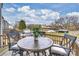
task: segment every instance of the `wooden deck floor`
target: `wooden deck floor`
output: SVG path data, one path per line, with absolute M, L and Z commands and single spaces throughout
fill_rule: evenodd
M 0 56 L 11 56 L 12 55 L 12 51 L 8 51 L 8 50 L 3 54 Z M 25 53 L 24 51 L 23 56 L 34 56 L 33 53 L 30 53 L 30 55 L 26 55 L 26 51 Z M 72 53 L 74 54 L 70 53 L 70 56 L 75 56 L 74 53 Z M 21 56 L 18 54 L 14 55 L 17 56 Z M 40 52 L 40 56 L 43 56 L 45 55 L 42 55 Z M 47 57 L 49 53 L 48 52 L 47 50 Z M 53 54 L 53 56 L 54 56 L 54 55 Z

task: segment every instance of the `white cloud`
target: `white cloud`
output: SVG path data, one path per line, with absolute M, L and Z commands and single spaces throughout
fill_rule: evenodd
M 21 12 L 25 13 L 25 17 L 28 17 L 39 21 L 39 19 L 46 20 L 50 19 L 48 18 L 53 19 L 58 19 L 60 14 L 59 12 L 54 11 L 50 9 L 31 9 L 30 6 L 24 6 L 20 8 L 18 8 L 19 13 L 20 12 Z M 31 19 L 30 18 L 30 20 L 31 20 Z
M 5 11 L 12 13 L 15 12 L 16 9 L 12 7 L 10 8 L 5 9 Z
M 21 10 L 22 13 L 22 10 L 23 12 L 24 13 L 17 14 L 17 17 L 20 19 L 25 19 L 26 23 L 32 24 L 30 23 L 34 24 L 32 23 L 37 24 L 44 24 L 42 23 L 47 24 L 48 22 L 48 24 L 54 21 L 54 20 L 59 18 L 60 14 L 59 12 L 54 11 L 50 9 L 34 9 L 28 8 L 27 11 L 24 11 L 23 10 L 25 9 Z
M 67 13 L 67 16 L 79 16 L 79 12 L 70 12 L 72 13 Z
M 31 9 L 30 6 L 24 6 L 20 8 L 18 8 L 19 13 L 20 12 L 27 12 Z
M 31 13 L 36 13 L 36 10 L 35 9 L 30 9 L 30 11 L 28 11 L 28 14 L 31 14 Z M 27 14 L 27 13 L 26 14 Z
M 23 7 L 17 8 L 17 11 L 19 11 L 19 13 L 14 16 L 13 16 L 15 20 L 20 20 L 20 19 L 24 19 L 26 21 L 26 24 L 31 24 L 31 23 L 33 24 L 34 23 L 34 24 L 49 24 L 54 21 L 55 19 L 58 19 L 60 15 L 60 13 L 55 11 L 54 11 L 50 9 L 31 9 L 30 6 L 23 6 Z M 8 17 L 10 19 L 10 17 Z M 21 12 L 21 13 L 20 13 Z
M 43 11 L 42 9 L 42 14 L 45 14 L 41 16 L 43 19 L 49 19 L 47 18 L 54 19 L 58 19 L 60 15 L 60 14 L 61 13 L 50 10 L 48 10 L 44 9 Z M 44 12 L 44 10 L 45 10 L 45 11 Z
M 58 12 L 54 12 L 54 11 L 50 13 L 49 16 L 50 17 L 53 19 L 58 19 L 60 15 L 60 13 Z
M 51 10 L 45 9 L 41 9 L 42 14 L 48 14 L 52 11 Z
M 37 18 L 37 16 L 33 13 L 28 16 L 32 18 Z

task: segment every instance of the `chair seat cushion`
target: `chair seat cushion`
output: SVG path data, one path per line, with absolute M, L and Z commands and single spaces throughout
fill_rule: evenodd
M 19 48 L 16 43 L 15 45 L 11 46 L 11 49 L 19 50 Z
M 63 55 L 67 56 L 69 52 L 69 50 L 67 49 L 62 48 L 62 46 L 57 44 L 54 44 L 54 46 L 52 46 L 51 51 L 51 53 L 60 54 L 58 55 Z

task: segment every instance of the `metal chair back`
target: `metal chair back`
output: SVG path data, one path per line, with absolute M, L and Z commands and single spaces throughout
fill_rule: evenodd
M 71 35 L 65 34 L 63 39 L 62 40 L 62 46 L 65 46 L 67 48 L 71 48 L 72 46 L 75 42 L 77 37 Z M 64 43 L 63 44 L 63 42 L 64 42 Z
M 9 51 L 11 47 L 12 46 L 17 43 L 17 42 L 20 38 L 20 35 L 18 31 L 14 30 L 10 30 L 7 34 L 9 41 L 8 46 L 9 44 Z

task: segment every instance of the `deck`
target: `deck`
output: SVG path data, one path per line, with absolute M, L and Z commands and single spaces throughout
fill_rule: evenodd
M 4 54 L 0 55 L 1 56 L 12 56 L 12 51 L 8 51 L 8 49 L 4 50 L 6 51 Z M 26 55 L 26 51 L 25 53 L 24 51 L 23 56 L 34 56 L 33 53 L 30 53 L 30 55 Z M 75 56 L 75 54 L 73 53 L 74 54 L 70 53 L 70 56 Z M 49 53 L 50 52 L 46 51 L 48 57 L 49 54 Z M 17 56 L 21 56 L 18 54 L 14 55 Z M 45 55 L 42 55 L 40 52 L 40 56 L 43 56 Z M 54 56 L 53 54 L 52 56 Z
M 79 56 L 79 40 L 78 38 L 72 47 L 72 53 L 71 51 L 70 56 Z M 55 44 L 59 44 L 61 40 L 63 37 L 63 36 L 56 35 L 52 35 L 46 34 L 47 37 L 51 38 L 54 42 Z M 0 52 L 0 56 L 11 56 L 11 53 L 13 52 L 9 51 L 8 52 L 8 48 L 6 49 L 4 49 L 6 50 L 1 53 Z M 24 52 L 23 56 L 29 56 L 25 54 L 27 53 L 25 52 Z M 33 53 L 30 53 L 30 56 L 34 56 Z M 48 50 L 47 52 L 46 50 L 47 54 L 48 56 L 49 54 Z M 64 41 L 65 44 L 67 41 Z M 19 54 L 15 55 L 18 56 L 19 56 Z M 42 56 L 41 53 L 40 56 Z

